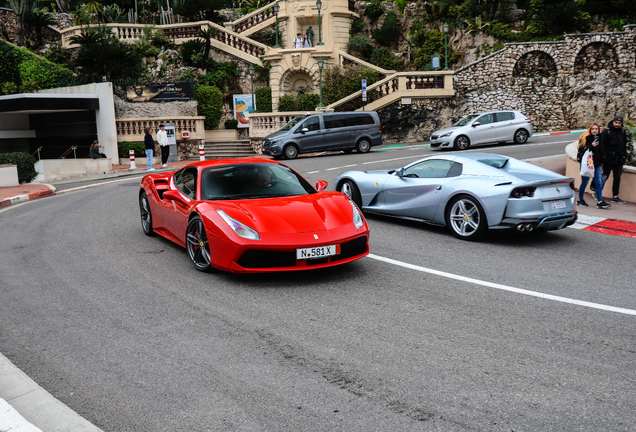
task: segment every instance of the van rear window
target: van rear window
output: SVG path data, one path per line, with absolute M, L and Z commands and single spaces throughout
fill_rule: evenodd
M 374 121 L 372 116 L 367 114 L 357 114 L 355 115 L 351 115 L 348 119 L 348 125 L 350 126 L 373 125 Z

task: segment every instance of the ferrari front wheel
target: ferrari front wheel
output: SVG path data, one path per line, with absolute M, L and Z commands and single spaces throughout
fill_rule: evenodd
M 338 190 L 349 198 L 360 208 L 362 203 L 361 199 L 361 195 L 358 187 L 353 181 L 349 180 L 344 180 L 339 186 Z
M 458 238 L 466 240 L 477 240 L 483 237 L 487 231 L 487 222 L 485 214 L 479 203 L 474 198 L 467 196 L 460 196 L 453 199 L 447 207 L 446 214 L 446 221 L 453 234 Z
M 196 216 L 189 222 L 186 233 L 186 244 L 188 253 L 191 261 L 197 270 L 204 271 L 210 271 L 212 268 L 210 261 L 210 252 L 209 245 L 203 222 L 201 218 Z
M 148 199 L 145 191 L 142 191 L 140 195 L 139 202 L 140 211 L 142 227 L 145 234 L 149 236 L 153 235 L 154 231 L 153 228 L 151 211 Z

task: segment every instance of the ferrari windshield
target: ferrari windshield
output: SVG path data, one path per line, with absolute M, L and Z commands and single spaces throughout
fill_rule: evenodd
M 306 195 L 318 192 L 298 174 L 286 166 L 272 163 L 251 163 L 249 164 L 240 164 L 217 166 L 204 169 L 201 176 L 201 198 L 209 200 L 223 200 L 265 198 Z
M 296 117 L 290 121 L 284 126 L 279 130 L 287 131 L 291 129 L 305 118 L 306 117 L 302 116 L 300 117 Z
M 469 115 L 465 117 L 464 117 L 454 124 L 454 126 L 463 126 L 469 123 L 479 116 L 475 114 L 473 115 Z

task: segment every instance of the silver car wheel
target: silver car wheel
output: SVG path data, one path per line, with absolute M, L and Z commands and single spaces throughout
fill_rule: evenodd
M 481 236 L 485 231 L 485 218 L 481 209 L 473 199 L 468 197 L 461 197 L 452 202 L 448 216 L 448 223 L 454 234 L 458 237 L 464 239 L 475 239 Z
M 528 139 L 529 134 L 528 133 L 525 129 L 520 129 L 515 132 L 514 138 L 514 142 L 518 144 L 522 144 L 526 142 Z
M 288 159 L 292 159 L 296 158 L 298 154 L 298 150 L 296 146 L 294 145 L 288 145 L 284 150 L 285 157 Z
M 210 263 L 211 261 L 209 245 L 203 222 L 200 217 L 194 217 L 188 225 L 186 233 L 186 245 L 189 256 L 195 268 L 201 271 L 208 271 L 212 268 Z
M 360 208 L 362 203 L 361 199 L 361 195 L 358 187 L 353 181 L 349 180 L 345 180 L 339 186 L 338 190 L 349 198 Z
M 357 152 L 362 153 L 367 153 L 370 149 L 370 144 L 368 140 L 364 139 L 362 139 L 357 145 Z
M 468 148 L 470 144 L 470 142 L 469 138 L 463 135 L 462 135 L 458 137 L 457 138 L 454 143 L 454 147 L 459 150 L 464 150 Z

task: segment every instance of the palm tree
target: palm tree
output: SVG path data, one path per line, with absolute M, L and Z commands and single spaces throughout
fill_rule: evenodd
M 36 29 L 37 38 L 37 42 L 36 47 L 40 47 L 43 43 L 42 28 L 46 26 L 54 26 L 58 24 L 51 14 L 41 11 L 36 8 L 27 16 L 26 21 L 27 23 Z
M 28 26 L 26 22 L 29 14 L 33 11 L 36 1 L 37 0 L 7 0 L 11 8 L 17 16 L 18 32 L 18 45 L 24 45 L 24 37 L 26 33 L 25 24 Z
M 206 30 L 199 30 L 196 35 L 197 36 L 205 41 L 204 58 L 208 58 L 211 47 L 211 39 L 215 37 L 219 32 L 216 28 L 209 28 Z

